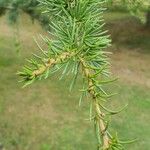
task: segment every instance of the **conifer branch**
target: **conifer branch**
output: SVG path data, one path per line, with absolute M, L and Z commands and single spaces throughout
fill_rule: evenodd
M 105 114 L 101 112 L 101 110 L 99 106 L 99 102 L 98 102 L 96 93 L 94 88 L 95 86 L 92 79 L 91 78 L 93 74 L 92 75 L 91 71 L 86 64 L 87 63 L 83 60 L 85 59 L 80 58 L 81 63 L 82 65 L 82 69 L 86 78 L 87 78 L 88 82 L 88 91 L 92 98 L 93 103 L 95 108 L 95 114 L 96 112 L 95 120 L 99 126 L 100 130 L 100 133 L 99 134 L 101 135 L 103 142 L 102 140 L 103 144 L 103 150 L 108 150 L 110 146 L 110 142 L 108 141 L 110 141 L 109 136 L 108 136 L 106 127 L 103 119 L 101 118 L 105 116 Z
M 44 63 L 37 64 L 32 60 L 28 60 L 32 65 L 36 65 L 36 68 L 33 68 L 32 66 L 32 68 L 28 66 L 25 66 L 23 69 L 23 71 L 18 72 L 18 76 L 19 75 L 23 77 L 23 81 L 28 82 L 29 84 L 33 83 L 29 81 L 33 81 L 38 78 L 42 75 L 46 73 L 46 71 L 48 71 L 56 65 L 63 63 L 75 55 L 73 52 L 63 52 L 63 53 L 52 58 L 45 59 L 47 60 L 45 61 L 41 61 Z M 39 56 L 35 55 L 35 56 L 39 58 Z
M 42 53 L 42 56 L 33 55 L 37 58 L 34 60 L 32 59 L 28 61 L 32 67 L 28 66 L 24 67 L 22 72 L 19 72 L 19 75 L 23 77 L 23 81 L 25 82 L 25 85 L 31 84 L 35 80 L 48 77 L 50 71 L 53 70 L 52 72 L 57 72 L 63 65 L 64 69 L 60 78 L 73 72 L 74 78 L 70 86 L 72 90 L 73 85 L 74 85 L 81 68 L 83 79 L 83 84 L 82 95 L 80 99 L 80 103 L 81 105 L 82 98 L 88 93 L 91 97 L 90 116 L 90 120 L 94 120 L 94 124 L 95 126 L 98 143 L 98 150 L 123 150 L 122 144 L 118 138 L 117 135 L 113 136 L 109 133 L 109 126 L 106 114 L 111 116 L 120 112 L 121 110 L 116 112 L 104 107 L 102 103 L 115 94 L 109 94 L 103 89 L 103 85 L 104 85 L 116 80 L 110 80 L 109 74 L 109 69 L 108 69 L 110 65 L 108 56 L 106 55 L 109 53 L 103 50 L 110 45 L 109 35 L 106 35 L 107 32 L 103 30 L 104 23 L 102 14 L 104 10 L 103 5 L 105 1 L 103 0 L 73 0 L 69 1 L 63 0 L 45 0 L 44 2 L 40 1 L 42 6 L 46 9 L 45 12 L 52 14 L 51 27 L 53 31 L 54 40 L 50 40 L 49 38 L 42 38 L 49 48 L 48 51 L 45 51 L 37 44 Z M 72 65 L 68 66 L 71 61 Z
M 50 58 L 46 63 L 36 70 L 33 71 L 32 76 L 32 77 L 36 77 L 41 75 L 42 74 L 48 69 L 52 67 L 57 64 L 64 62 L 68 59 L 72 57 L 73 55 L 74 57 L 74 53 L 65 52 L 55 58 Z

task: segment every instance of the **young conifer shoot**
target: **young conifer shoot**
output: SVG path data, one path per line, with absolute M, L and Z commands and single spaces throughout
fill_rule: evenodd
M 48 49 L 43 50 L 37 42 L 37 44 L 41 52 L 41 55 L 34 54 L 32 59 L 28 60 L 29 64 L 23 67 L 22 71 L 17 73 L 22 77 L 22 81 L 24 82 L 24 86 L 26 86 L 34 82 L 34 81 L 48 78 L 51 74 L 59 72 L 63 69 L 62 73 L 62 77 L 68 75 L 68 73 L 73 73 L 74 79 L 72 82 L 70 87 L 72 88 L 76 80 L 78 75 L 82 76 L 83 80 L 83 84 L 82 95 L 80 99 L 80 102 L 85 95 L 89 94 L 89 104 L 91 109 L 90 120 L 94 123 L 97 139 L 97 150 L 124 150 L 123 144 L 126 142 L 120 140 L 117 135 L 113 136 L 109 130 L 109 123 L 108 116 L 114 115 L 122 111 L 125 107 L 118 111 L 112 111 L 105 107 L 105 103 L 107 99 L 114 95 L 106 92 L 104 86 L 113 81 L 110 77 L 109 69 L 110 67 L 109 57 L 108 56 L 109 52 L 105 51 L 106 48 L 110 46 L 111 41 L 107 32 L 103 28 L 104 24 L 103 15 L 104 7 L 105 0 L 41 0 L 40 4 L 43 8 L 45 13 L 50 16 L 50 22 L 51 30 L 50 32 L 52 39 L 46 37 L 42 37 L 43 41 L 47 44 Z

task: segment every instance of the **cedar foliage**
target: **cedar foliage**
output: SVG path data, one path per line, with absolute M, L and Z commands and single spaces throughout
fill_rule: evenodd
M 44 13 L 51 16 L 51 21 L 50 25 L 51 29 L 52 29 L 50 33 L 52 38 L 42 36 L 43 40 L 47 46 L 47 49 L 43 49 L 37 42 L 37 44 L 41 52 L 41 55 L 34 54 L 32 59 L 28 60 L 29 65 L 24 65 L 23 70 L 17 73 L 22 77 L 22 81 L 24 84 L 24 86 L 31 84 L 35 81 L 48 78 L 52 74 L 54 74 L 63 70 L 60 78 L 62 78 L 69 74 L 73 74 L 73 79 L 70 86 L 70 90 L 72 89 L 79 74 L 83 80 L 82 84 L 83 88 L 80 90 L 82 93 L 79 104 L 85 96 L 88 95 L 90 108 L 90 116 L 89 120 L 94 123 L 97 140 L 97 150 L 124 150 L 123 144 L 129 142 L 122 141 L 118 138 L 117 134 L 113 135 L 110 131 L 109 116 L 115 115 L 123 110 L 126 106 L 118 111 L 114 111 L 110 110 L 105 106 L 107 100 L 111 98 L 115 94 L 111 93 L 108 93 L 104 86 L 117 79 L 111 79 L 109 70 L 110 66 L 109 57 L 109 53 L 105 49 L 109 47 L 111 42 L 109 35 L 107 35 L 107 31 L 103 29 L 104 24 L 103 13 L 105 9 L 103 8 L 105 1 L 103 0 L 41 0 L 40 3 L 41 7 L 45 10 Z

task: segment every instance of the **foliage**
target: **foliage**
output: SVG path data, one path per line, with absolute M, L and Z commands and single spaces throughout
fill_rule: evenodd
M 128 9 L 133 15 L 137 17 L 137 15 L 144 24 L 147 20 L 146 21 L 147 18 L 145 16 L 145 10 L 146 12 L 150 10 L 150 1 L 142 0 L 135 0 L 137 1 L 133 0 L 124 0 L 124 2 Z
M 113 0 L 109 0 L 107 1 L 108 5 L 109 6 L 116 7 L 117 5 L 117 8 L 123 8 L 123 10 L 127 10 L 131 12 L 131 14 L 141 19 L 141 21 L 145 23 L 147 18 L 145 16 L 145 12 L 149 12 L 150 10 L 150 1 L 144 0 L 117 0 L 113 1 L 115 0 L 111 1 Z
M 74 76 L 70 86 L 70 90 L 72 89 L 80 73 L 81 73 L 83 81 L 83 89 L 81 89 L 82 94 L 79 102 L 80 104 L 84 96 L 90 96 L 91 101 L 89 102 L 90 108 L 90 116 L 89 120 L 93 121 L 97 138 L 97 150 L 105 150 L 124 149 L 122 144 L 125 143 L 119 139 L 117 135 L 112 135 L 109 130 L 109 116 L 114 115 L 118 113 L 123 110 L 126 106 L 118 111 L 112 111 L 105 107 L 105 103 L 108 99 L 114 95 L 109 93 L 105 90 L 104 86 L 111 82 L 115 81 L 117 79 L 110 79 L 109 67 L 110 65 L 108 54 L 110 53 L 104 50 L 110 45 L 110 38 L 103 29 L 104 24 L 103 15 L 104 7 L 103 9 L 104 0 L 73 0 L 69 1 L 65 0 L 41 0 L 40 3 L 44 10 L 45 9 L 44 13 L 51 14 L 51 23 L 50 25 L 52 29 L 50 33 L 53 38 L 51 40 L 47 37 L 42 37 L 47 46 L 47 50 L 43 50 L 43 48 L 37 43 L 38 46 L 41 51 L 41 55 L 34 54 L 34 58 L 29 60 L 28 59 L 29 65 L 24 67 L 22 71 L 17 73 L 24 79 L 22 80 L 26 86 L 32 83 L 36 80 L 46 79 L 50 75 L 59 71 L 63 70 L 60 78 L 72 73 Z
M 11 23 L 16 23 L 18 19 L 18 16 L 22 13 L 20 12 L 24 12 L 26 13 L 30 16 L 33 21 L 36 19 L 40 21 L 39 22 L 45 27 L 48 28 L 49 20 L 50 19 L 46 16 L 40 13 L 40 8 L 38 8 L 38 6 L 39 2 L 36 0 L 1 0 L 0 3 L 0 15 L 4 15 L 7 12 L 10 24 Z

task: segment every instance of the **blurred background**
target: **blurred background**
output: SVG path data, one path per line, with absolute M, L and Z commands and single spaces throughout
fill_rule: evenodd
M 70 80 L 66 78 L 62 80 L 59 80 L 59 75 L 51 76 L 49 79 L 37 82 L 26 88 L 21 88 L 22 84 L 18 83 L 19 77 L 15 74 L 26 63 L 25 58 L 31 58 L 32 53 L 36 53 L 38 49 L 32 37 L 38 38 L 39 34 L 47 35 L 48 25 L 49 21 L 48 17 L 40 14 L 35 1 L 24 4 L 23 0 L 17 5 L 14 3 L 10 5 L 10 1 L 4 0 L 0 0 L 0 79 L 0 146 L 4 147 L 7 150 L 88 150 L 95 149 L 96 142 L 93 127 L 93 123 L 85 120 L 89 117 L 89 106 L 87 98 L 83 101 L 81 107 L 78 106 L 79 98 L 81 93 L 79 92 L 80 82 L 80 78 L 72 93 L 68 92 L 68 87 Z M 106 23 L 105 28 L 108 29 L 112 39 L 112 46 L 107 50 L 112 52 L 111 59 L 113 76 L 120 77 L 117 82 L 110 85 L 110 89 L 117 93 L 108 104 L 112 109 L 116 109 L 128 103 L 129 105 L 127 109 L 116 116 L 112 118 L 112 126 L 111 130 L 115 133 L 116 129 L 118 131 L 118 135 L 124 139 L 122 140 L 138 138 L 137 142 L 130 145 L 126 145 L 126 149 L 131 150 L 150 150 L 150 116 L 149 118 L 150 110 L 150 28 L 149 21 L 142 22 L 140 17 L 133 16 L 123 5 L 117 5 L 113 4 L 105 11 L 104 16 Z M 148 13 L 143 11 L 141 16 L 148 17 Z

